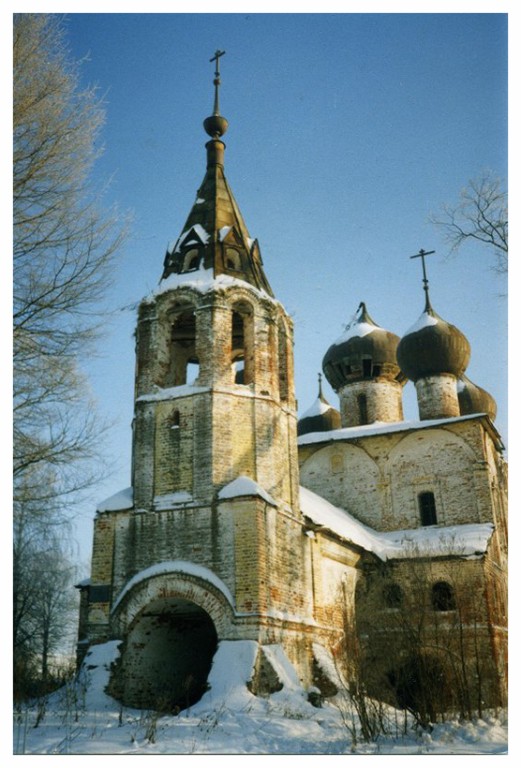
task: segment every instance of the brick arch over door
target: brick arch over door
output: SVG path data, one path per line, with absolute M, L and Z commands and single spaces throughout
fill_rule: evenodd
M 149 604 L 159 599 L 177 599 L 191 602 L 198 606 L 209 615 L 215 627 L 219 640 L 228 639 L 233 633 L 232 627 L 234 618 L 233 599 L 228 589 L 220 579 L 208 569 L 192 564 L 173 561 L 149 568 L 133 577 L 117 598 L 111 611 L 111 624 L 113 633 L 121 638 L 135 619 Z

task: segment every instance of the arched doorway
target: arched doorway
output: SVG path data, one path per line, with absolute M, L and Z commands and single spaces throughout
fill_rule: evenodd
M 191 601 L 182 597 L 155 598 L 137 614 L 129 627 L 122 649 L 120 664 L 111 687 L 113 694 L 128 706 L 173 712 L 185 709 L 199 700 L 207 688 L 207 680 L 217 645 L 217 633 L 213 621 L 205 610 Z

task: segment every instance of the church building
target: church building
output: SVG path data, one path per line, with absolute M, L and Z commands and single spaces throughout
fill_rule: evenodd
M 79 659 L 95 644 L 120 640 L 119 659 L 113 667 L 109 692 L 127 706 L 180 710 L 200 699 L 211 684 L 208 676 L 224 652 L 247 642 L 252 661 L 248 690 L 263 697 L 283 687 L 288 668 L 313 702 L 336 694 L 341 686 L 362 676 L 367 691 L 401 707 L 416 703 L 427 687 L 447 691 L 447 706 L 460 706 L 465 694 L 488 706 L 504 702 L 506 694 L 506 470 L 501 439 L 493 424 L 495 405 L 491 396 L 465 377 L 471 347 L 463 334 L 433 310 L 425 277 L 425 310 L 402 339 L 375 324 L 363 302 L 345 333 L 324 353 L 323 373 L 339 397 L 339 410 L 327 403 L 320 384 L 316 403 L 297 421 L 294 386 L 292 321 L 270 287 L 257 240 L 251 237 L 224 173 L 226 119 L 219 114 L 219 56 L 217 51 L 214 112 L 206 121 L 206 173 L 178 239 L 168 248 L 158 288 L 140 302 L 137 323 L 131 486 L 98 505 L 95 520 L 90 580 L 81 584 Z M 403 421 L 402 392 L 407 379 L 415 383 L 420 420 Z

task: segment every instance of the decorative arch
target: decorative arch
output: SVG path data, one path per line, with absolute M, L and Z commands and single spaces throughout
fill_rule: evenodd
M 312 454 L 300 467 L 300 480 L 302 485 L 310 489 L 337 506 L 341 507 L 365 524 L 378 530 L 382 529 L 382 517 L 383 501 L 380 472 L 377 463 L 360 447 L 338 441 L 334 441 Z
M 406 435 L 391 449 L 386 465 L 391 487 L 393 525 L 398 528 L 414 528 L 427 524 L 451 525 L 480 522 L 474 476 L 477 457 L 467 442 L 460 436 L 440 427 L 436 429 L 419 429 Z M 435 498 L 435 520 L 430 516 L 431 522 L 423 521 L 419 498 Z
M 176 598 L 194 603 L 207 613 L 214 623 L 219 639 L 227 635 L 234 616 L 234 605 L 233 598 L 228 588 L 213 572 L 206 568 L 187 561 L 167 561 L 144 570 L 135 575 L 125 586 L 115 601 L 111 613 L 111 624 L 116 635 L 122 636 L 140 613 L 151 603 L 159 599 Z

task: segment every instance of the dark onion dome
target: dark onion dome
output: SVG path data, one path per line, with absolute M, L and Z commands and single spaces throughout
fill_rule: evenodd
M 475 413 L 486 413 L 493 422 L 495 420 L 497 412 L 497 406 L 493 397 L 485 390 L 472 382 L 466 375 L 462 375 L 458 381 L 457 386 L 457 392 L 460 411 L 460 415 L 469 415 Z
M 470 346 L 468 341 L 461 331 L 441 318 L 429 304 L 414 325 L 404 334 L 397 348 L 397 357 L 399 365 L 405 376 L 415 382 L 419 379 L 432 375 L 451 374 L 459 378 L 467 367 L 470 357 Z
M 297 426 L 297 432 L 298 436 L 314 432 L 330 431 L 341 427 L 341 419 L 339 411 L 332 407 L 323 395 L 321 381 L 321 376 L 319 373 L 319 391 L 317 399 L 298 421 Z
M 335 391 L 350 383 L 371 379 L 395 380 L 405 382 L 397 362 L 396 351 L 399 341 L 399 337 L 377 325 L 368 314 L 365 303 L 361 302 L 353 320 L 346 328 L 344 332 L 328 350 L 323 358 L 322 367 L 327 379 Z

